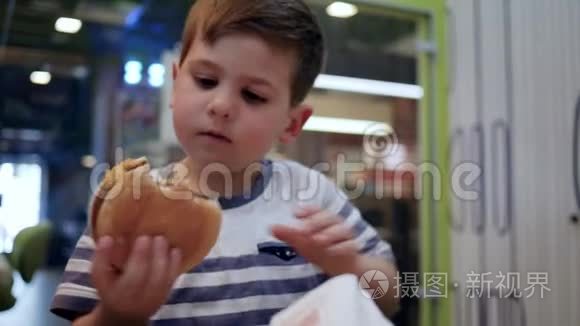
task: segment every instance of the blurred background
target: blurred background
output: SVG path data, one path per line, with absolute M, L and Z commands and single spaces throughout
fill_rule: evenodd
M 575 1 L 459 0 L 385 0 L 341 2 L 309 0 L 323 28 L 328 46 L 328 63 L 307 100 L 315 106 L 315 115 L 296 144 L 272 148 L 271 157 L 296 159 L 306 165 L 331 164 L 323 172 L 348 192 L 366 220 L 392 245 L 402 274 L 441 272 L 447 275 L 442 288 L 446 296 L 429 296 L 427 279 L 404 278 L 409 291 L 402 299 L 402 310 L 393 321 L 397 325 L 575 325 L 579 319 L 580 283 L 575 277 L 580 271 L 580 238 L 578 222 L 580 195 L 578 148 L 580 49 L 575 31 L 580 30 L 580 3 Z M 36 253 L 41 267 L 30 280 L 16 272 L 12 292 L 17 302 L 10 310 L 0 311 L 0 324 L 65 325 L 47 310 L 63 268 L 86 224 L 91 187 L 102 175 L 102 164 L 114 164 L 124 158 L 146 155 L 155 168 L 183 157 L 172 130 L 169 104 L 171 63 L 175 58 L 190 0 L 0 0 L 0 253 L 17 252 L 21 232 L 37 225 L 50 225 L 49 237 L 27 249 Z M 506 297 L 487 291 L 488 299 L 464 299 L 470 284 L 467 275 L 471 272 L 549 272 L 551 290 L 547 299 Z M 466 182 L 462 176 L 452 180 L 453 169 L 467 161 L 477 180 Z M 475 199 L 467 199 L 452 188 L 452 181 L 480 195 Z M 441 178 L 423 176 L 426 162 L 438 167 Z M 359 163 L 357 171 L 339 172 L 350 163 Z

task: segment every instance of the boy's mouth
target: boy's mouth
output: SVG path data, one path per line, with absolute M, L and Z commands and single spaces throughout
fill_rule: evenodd
M 232 143 L 232 140 L 229 138 L 220 133 L 212 131 L 204 131 L 206 132 L 202 132 L 198 133 L 198 135 L 206 137 L 209 137 L 219 141 L 227 142 L 228 143 Z

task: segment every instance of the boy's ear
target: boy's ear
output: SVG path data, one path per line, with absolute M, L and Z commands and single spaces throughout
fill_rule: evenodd
M 172 79 L 174 82 L 177 76 L 178 70 L 179 68 L 176 62 L 174 61 L 172 64 Z
M 175 81 L 177 76 L 178 70 L 179 69 L 177 63 L 175 62 L 173 62 L 172 67 L 172 90 L 170 100 L 170 108 L 173 109 L 174 105 L 174 95 L 173 95 L 175 92 Z
M 307 121 L 313 114 L 313 110 L 312 106 L 305 104 L 300 105 L 291 109 L 289 113 L 289 122 L 279 139 L 280 142 L 286 144 L 293 142 L 299 135 Z

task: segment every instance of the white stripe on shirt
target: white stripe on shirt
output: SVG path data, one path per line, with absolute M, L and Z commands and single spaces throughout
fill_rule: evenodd
M 82 235 L 79 239 L 78 243 L 77 244 L 77 248 L 94 249 L 95 249 L 95 243 L 92 237 L 87 235 Z
M 78 285 L 73 283 L 62 283 L 57 287 L 56 295 L 60 295 L 77 297 L 88 298 L 98 300 L 99 298 L 96 289 L 90 287 Z
M 68 272 L 90 273 L 92 264 L 91 261 L 79 259 L 70 259 L 67 264 L 65 270 Z
M 276 266 L 260 266 L 237 270 L 229 270 L 216 272 L 194 273 L 181 275 L 175 284 L 174 288 L 188 288 L 201 287 L 218 286 L 226 284 L 235 284 L 258 281 L 281 280 L 289 280 L 314 276 L 322 272 L 309 263 L 304 265 Z
M 276 309 L 285 308 L 306 293 L 292 293 L 294 294 L 271 295 L 248 297 L 237 299 L 195 303 L 185 303 L 181 304 L 165 305 L 153 316 L 152 320 L 167 319 L 175 319 L 197 317 L 222 315 L 257 310 Z

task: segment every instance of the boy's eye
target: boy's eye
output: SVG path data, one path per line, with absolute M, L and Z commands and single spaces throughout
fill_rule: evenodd
M 253 104 L 262 104 L 267 102 L 267 99 L 251 91 L 247 90 L 243 90 L 242 93 L 244 98 L 248 103 Z
M 218 84 L 217 80 L 205 77 L 195 77 L 196 82 L 201 88 L 206 89 L 210 89 L 214 87 Z

